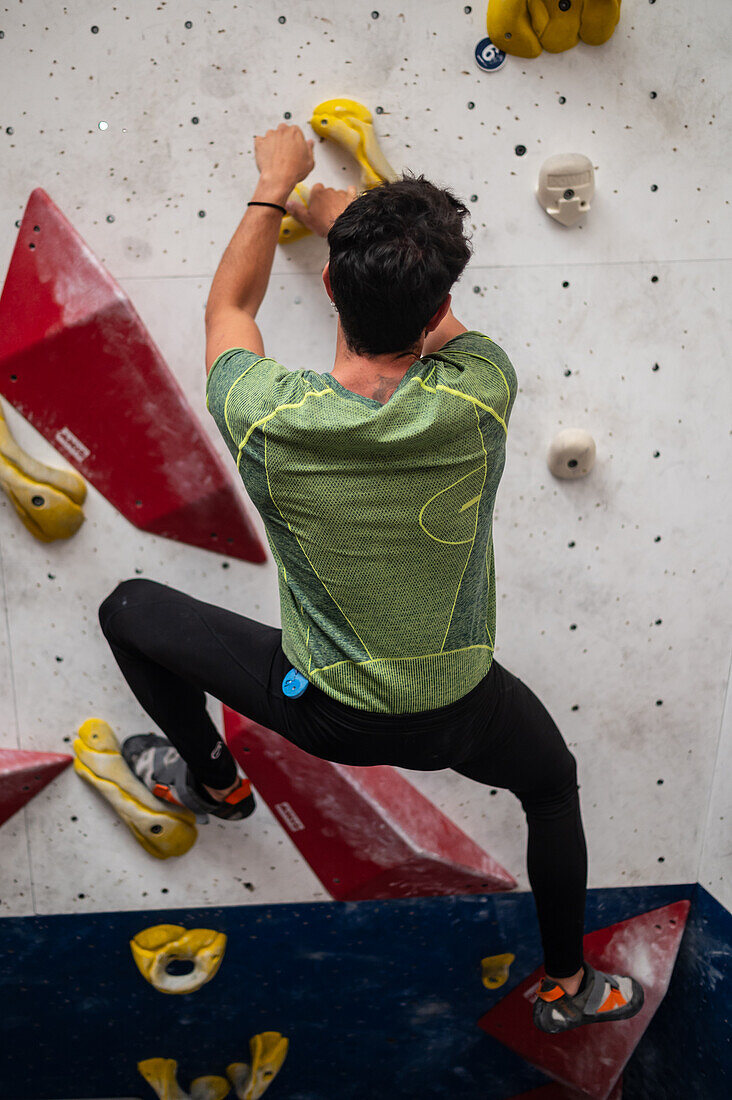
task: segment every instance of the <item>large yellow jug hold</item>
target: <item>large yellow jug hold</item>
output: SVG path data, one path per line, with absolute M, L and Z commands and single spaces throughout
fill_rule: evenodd
M 392 181 L 399 178 L 381 150 L 375 133 L 371 112 L 362 104 L 352 99 L 338 98 L 325 101 L 315 107 L 309 122 L 315 133 L 339 145 L 355 158 L 360 168 L 360 191 L 368 190 L 387 180 Z M 309 230 L 289 214 L 283 217 L 278 243 L 283 244 L 309 234 Z M 309 190 L 298 183 L 288 199 L 296 198 L 308 206 Z
M 84 515 L 81 507 L 86 495 L 86 485 L 83 478 L 75 471 L 50 467 L 34 459 L 23 451 L 11 435 L 0 403 L 0 486 L 5 491 L 24 525 L 40 541 L 47 542 L 71 537 L 82 526 Z
M 580 40 L 590 45 L 601 45 L 611 37 L 619 20 L 621 0 L 489 0 L 487 14 L 487 33 L 494 45 L 506 53 L 526 58 L 536 58 L 544 50 L 551 52 L 563 52 L 577 45 Z
M 227 940 L 226 935 L 209 929 L 195 929 L 187 931 L 181 926 L 164 924 L 151 927 L 137 934 L 130 942 L 133 957 L 143 977 L 160 992 L 175 994 L 187 994 L 197 990 L 215 976 L 222 962 Z M 168 966 L 175 961 L 193 962 L 193 970 L 189 973 L 175 975 L 168 972 Z
M 121 754 L 116 737 L 106 721 L 92 717 L 82 724 L 73 745 L 75 755 L 74 768 L 79 775 L 97 789 L 111 804 L 145 850 L 159 860 L 185 854 L 196 841 L 195 815 L 188 810 L 167 805 L 155 797 L 131 771 Z
M 250 1064 L 242 1063 L 233 1063 L 227 1067 L 227 1074 L 234 1087 L 237 1100 L 259 1100 L 268 1088 L 281 1068 L 287 1054 L 289 1043 L 279 1032 L 264 1032 L 254 1035 L 250 1040 Z
M 230 1093 L 230 1083 L 223 1078 L 215 1076 L 206 1076 L 197 1078 L 191 1083 L 190 1093 L 186 1093 L 179 1085 L 177 1079 L 177 1063 L 174 1059 L 152 1058 L 138 1062 L 138 1070 L 155 1092 L 160 1100 L 224 1100 Z

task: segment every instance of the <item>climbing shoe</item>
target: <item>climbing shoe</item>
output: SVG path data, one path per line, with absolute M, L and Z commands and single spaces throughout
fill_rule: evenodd
M 585 961 L 584 965 L 585 975 L 579 990 L 574 996 L 569 996 L 559 984 L 544 978 L 539 989 L 533 1011 L 534 1024 L 542 1031 L 553 1034 L 595 1022 L 610 1022 L 627 1019 L 637 1014 L 644 1004 L 644 993 L 642 987 L 633 977 L 607 974 L 596 970 Z
M 188 766 L 171 743 L 165 737 L 154 734 L 139 734 L 127 738 L 121 745 L 121 754 L 133 773 L 157 797 L 163 801 L 189 809 L 195 814 L 199 823 L 207 823 L 209 815 L 228 820 L 240 820 L 249 816 L 255 810 L 255 802 L 248 779 L 238 776 L 238 786 L 221 801 L 217 801 L 198 784 L 192 775 Z

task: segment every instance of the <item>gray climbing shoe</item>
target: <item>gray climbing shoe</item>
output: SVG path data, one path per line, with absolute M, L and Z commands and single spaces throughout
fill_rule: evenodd
M 195 814 L 199 823 L 206 824 L 209 815 L 228 820 L 240 820 L 249 816 L 255 810 L 255 802 L 248 780 L 239 776 L 239 785 L 222 801 L 210 798 L 197 786 L 188 766 L 171 743 L 164 736 L 153 734 L 138 734 L 127 738 L 121 745 L 121 754 L 133 773 L 155 796 L 166 802 L 189 809 Z
M 584 988 L 574 996 L 568 995 L 559 984 L 544 978 L 539 989 L 533 1012 L 534 1023 L 542 1031 L 553 1034 L 595 1022 L 610 1022 L 627 1019 L 637 1014 L 644 1004 L 644 992 L 642 986 L 631 976 L 609 975 L 595 969 L 585 962 L 586 983 Z

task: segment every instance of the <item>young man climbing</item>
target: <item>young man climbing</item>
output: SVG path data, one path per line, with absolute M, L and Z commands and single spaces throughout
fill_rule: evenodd
M 206 710 L 206 692 L 317 757 L 353 765 L 386 764 L 416 770 L 452 769 L 484 785 L 509 789 L 520 800 L 528 821 L 528 871 L 537 909 L 546 969 L 534 1010 L 535 1024 L 548 1033 L 633 1016 L 643 1004 L 643 989 L 633 978 L 601 973 L 582 960 L 587 858 L 578 794 L 576 761 L 539 698 L 494 659 L 496 604 L 492 519 L 517 381 L 508 356 L 487 335 L 464 327 L 452 314 L 450 291 L 472 256 L 462 225 L 469 210 L 448 191 L 409 174 L 359 195 L 314 185 L 307 208 L 287 198 L 313 168 L 312 145 L 298 127 L 283 125 L 254 140 L 260 182 L 213 279 L 206 312 L 207 404 L 227 444 L 251 499 L 262 517 L 278 571 L 282 626 L 279 630 L 144 578 L 123 581 L 100 607 L 100 623 L 128 685 L 162 732 L 127 739 L 122 752 L 135 773 L 153 790 L 199 812 L 233 820 L 253 812 L 253 796 Z M 330 373 L 288 368 L 267 357 L 255 318 L 267 287 L 282 215 L 287 210 L 328 242 L 330 255 L 321 277 L 339 316 L 335 362 Z

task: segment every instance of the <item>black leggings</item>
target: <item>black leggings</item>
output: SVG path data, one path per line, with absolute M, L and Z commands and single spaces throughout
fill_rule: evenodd
M 207 711 L 205 692 L 319 758 L 354 765 L 387 764 L 414 770 L 450 769 L 488 786 L 509 789 L 520 800 L 528 821 L 527 869 L 536 905 L 547 973 L 556 978 L 569 977 L 582 967 L 587 855 L 579 803 L 576 761 L 546 709 L 526 685 L 494 660 L 486 677 L 461 700 L 436 710 L 406 715 L 380 715 L 340 704 L 310 682 L 303 695 L 293 699 L 283 694 L 282 681 L 291 664 L 281 648 L 281 630 L 198 600 L 165 585 L 144 579 L 123 581 L 99 607 L 100 624 L 123 675 L 143 708 L 185 759 L 198 782 L 220 790 L 233 784 L 237 767 Z

